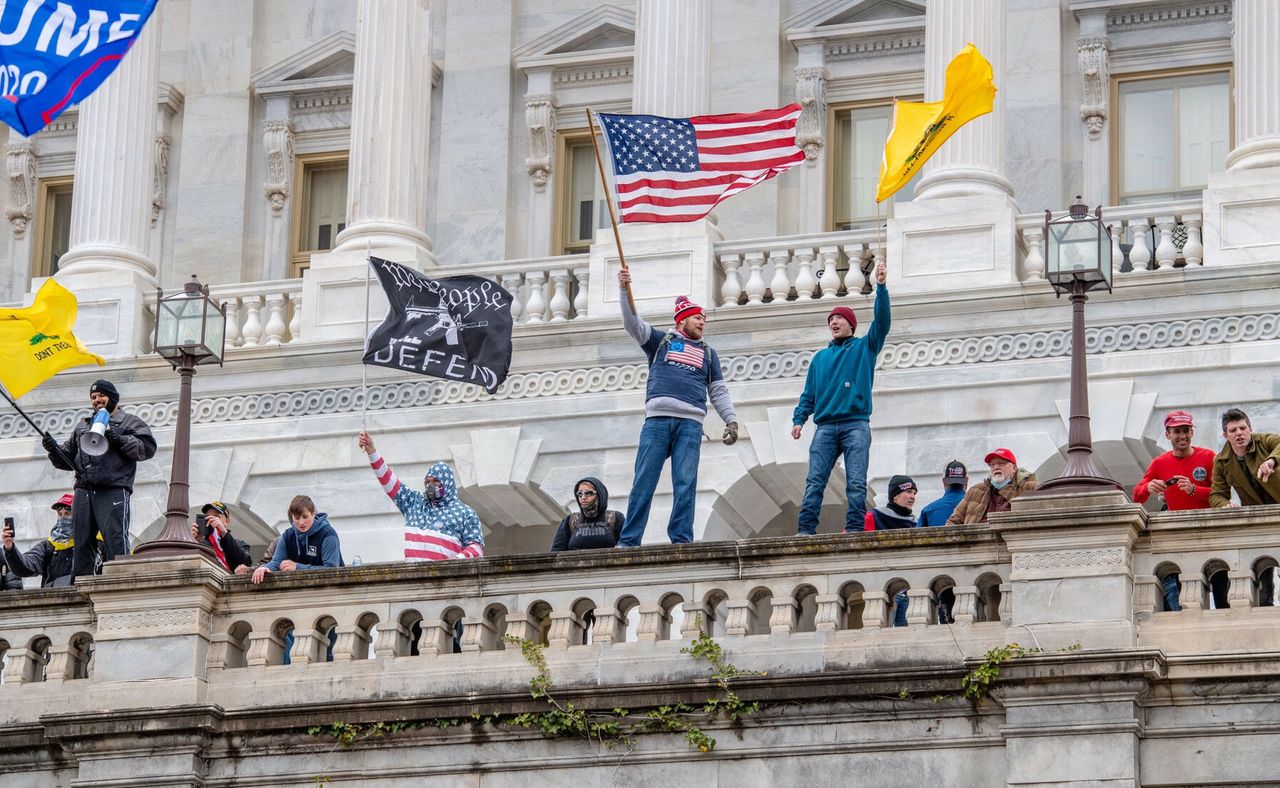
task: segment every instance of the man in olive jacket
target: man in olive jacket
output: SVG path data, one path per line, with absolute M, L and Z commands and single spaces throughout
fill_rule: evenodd
M 1034 474 L 1018 466 L 1015 455 L 1008 448 L 997 448 L 986 455 L 985 459 L 990 471 L 990 476 L 982 482 L 970 487 L 947 521 L 947 525 L 980 523 L 987 522 L 990 512 L 1010 511 L 1012 499 L 1037 487 L 1038 482 Z
M 1242 506 L 1268 505 L 1280 503 L 1280 474 L 1275 473 L 1280 463 L 1280 434 L 1253 433 L 1248 417 L 1241 409 L 1231 408 L 1222 415 L 1223 435 L 1227 443 L 1214 459 L 1210 505 L 1214 508 L 1237 507 L 1231 499 L 1231 492 L 1234 488 Z

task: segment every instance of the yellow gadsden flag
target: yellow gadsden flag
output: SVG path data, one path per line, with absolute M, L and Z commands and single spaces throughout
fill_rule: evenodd
M 957 129 L 975 118 L 992 111 L 995 93 L 992 67 L 973 44 L 967 44 L 947 66 L 943 100 L 931 103 L 895 101 L 893 124 L 886 143 L 876 198 L 876 202 L 882 202 L 908 183 L 920 168 Z
M 71 332 L 77 318 L 77 301 L 73 294 L 53 279 L 49 279 L 41 286 L 31 306 L 19 309 L 0 309 L 0 381 L 14 398 L 20 397 L 50 378 L 59 371 L 75 366 L 90 364 L 105 365 L 104 359 L 90 352 Z

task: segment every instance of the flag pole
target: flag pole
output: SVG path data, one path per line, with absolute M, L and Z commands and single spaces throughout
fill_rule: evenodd
M 585 109 L 590 129 L 592 144 L 605 197 L 617 250 L 622 270 L 629 270 L 623 251 L 614 204 L 612 200 L 610 187 L 604 169 L 602 157 L 598 145 L 596 128 L 590 108 Z M 626 285 L 627 299 L 633 313 L 637 312 L 630 284 Z
M 42 438 L 52 438 L 51 434 L 42 429 L 18 404 L 10 395 L 4 387 L 0 385 L 0 395 L 13 406 L 19 415 L 21 415 Z M 59 456 L 70 468 L 74 468 L 74 463 L 66 454 L 59 445 L 55 450 Z
M 370 307 L 369 302 L 371 267 L 372 267 L 371 240 L 366 241 L 366 269 L 364 300 L 365 311 L 364 316 L 364 352 L 367 353 L 369 342 L 369 319 Z M 362 389 L 361 406 L 362 431 L 367 432 L 367 365 L 362 358 L 361 368 L 362 372 Z

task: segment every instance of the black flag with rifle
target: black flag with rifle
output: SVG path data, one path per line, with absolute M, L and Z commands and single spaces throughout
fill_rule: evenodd
M 495 282 L 480 276 L 464 275 L 433 279 L 397 263 L 370 256 L 370 263 L 388 299 L 389 309 L 384 321 L 369 335 L 363 360 L 365 364 L 389 367 L 440 378 L 479 385 L 492 395 L 507 377 L 512 356 L 512 295 Z

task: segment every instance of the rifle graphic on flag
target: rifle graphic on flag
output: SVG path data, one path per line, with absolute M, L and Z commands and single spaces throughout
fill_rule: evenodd
M 875 201 L 883 202 L 904 186 L 953 133 L 970 121 L 992 111 L 997 90 L 993 83 L 993 68 L 973 44 L 967 44 L 947 65 L 943 100 L 931 103 L 895 101 L 892 126 L 885 147 L 881 171 Z

